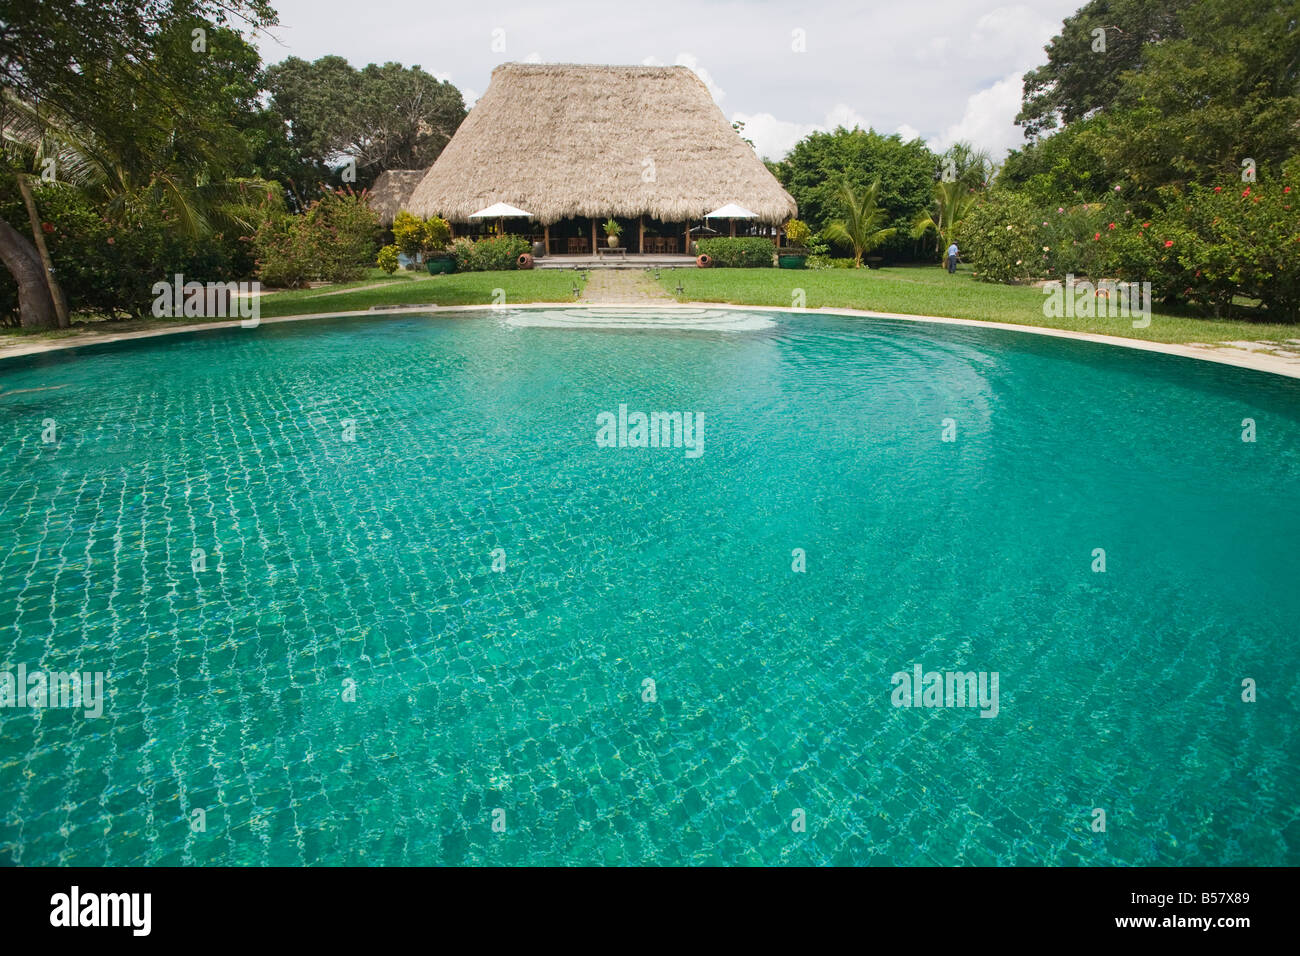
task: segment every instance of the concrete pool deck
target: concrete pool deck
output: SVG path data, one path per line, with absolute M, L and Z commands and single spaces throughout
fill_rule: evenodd
M 794 308 L 702 302 L 647 301 L 635 302 L 566 302 L 489 305 L 440 306 L 428 304 L 361 310 L 316 313 L 260 319 L 259 325 L 329 318 L 375 318 L 405 314 L 474 312 L 531 309 L 620 309 L 720 309 L 884 319 L 996 329 L 1093 342 L 1202 360 L 1300 379 L 1300 339 L 1292 352 L 1267 343 L 1229 342 L 1214 344 L 1169 344 L 1132 338 L 959 318 L 901 314 L 839 308 Z M 53 339 L 0 342 L 0 360 L 55 353 L 69 349 L 207 330 L 239 328 L 242 320 L 234 319 L 115 333 L 79 332 Z

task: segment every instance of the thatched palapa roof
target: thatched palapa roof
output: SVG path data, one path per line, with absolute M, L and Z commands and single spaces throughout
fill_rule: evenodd
M 426 174 L 428 170 L 392 170 L 382 171 L 369 191 L 369 204 L 378 215 L 382 225 L 390 226 L 398 212 L 403 208 L 407 208 L 411 195 Z
M 495 68 L 490 84 L 411 197 L 407 208 L 419 216 L 439 215 L 463 223 L 471 213 L 500 201 L 523 208 L 547 224 L 569 217 L 648 216 L 675 222 L 696 218 L 730 201 L 751 209 L 762 223 L 782 223 L 797 214 L 796 204 L 729 123 L 699 78 L 687 67 L 616 66 L 510 63 Z

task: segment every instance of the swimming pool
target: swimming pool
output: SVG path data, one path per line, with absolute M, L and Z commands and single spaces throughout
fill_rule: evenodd
M 0 707 L 0 861 L 23 864 L 642 863 L 1240 865 L 1299 863 L 1300 519 L 1300 382 L 1204 362 L 992 329 L 720 309 L 677 314 L 678 328 L 644 328 L 645 314 L 557 309 L 289 323 L 170 337 L 0 364 L 0 668 L 104 673 L 108 695 L 99 719 L 70 708 Z M 897 707 L 897 681 L 921 670 L 998 676 L 997 707 Z M 637 447 L 639 412 L 652 415 L 659 447 Z M 691 415 L 693 447 L 671 414 Z

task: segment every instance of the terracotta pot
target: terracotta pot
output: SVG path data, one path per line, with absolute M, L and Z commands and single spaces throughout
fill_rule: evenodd
M 533 256 L 529 253 L 522 253 L 517 260 L 517 268 L 521 270 L 528 270 L 533 268 L 534 262 Z
M 607 235 L 607 243 L 610 248 L 615 248 L 618 246 L 619 236 L 617 235 Z
M 710 256 L 706 254 L 700 254 L 696 260 L 697 266 L 701 268 L 707 268 L 711 266 L 712 260 Z

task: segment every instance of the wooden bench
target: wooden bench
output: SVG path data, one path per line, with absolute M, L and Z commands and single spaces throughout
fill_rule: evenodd
M 626 260 L 626 247 L 612 247 L 598 245 L 596 248 L 596 254 L 598 258 L 608 255 L 618 255 L 621 259 Z

